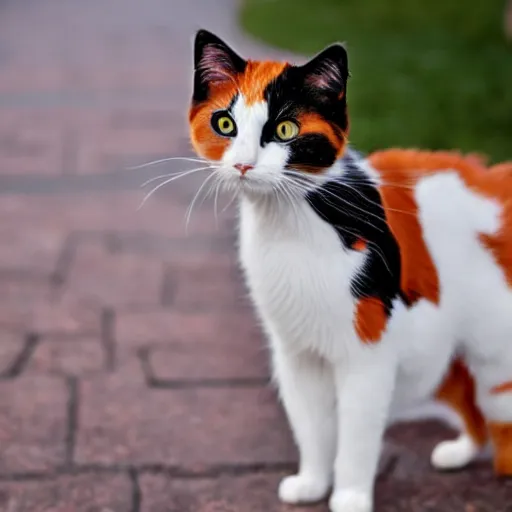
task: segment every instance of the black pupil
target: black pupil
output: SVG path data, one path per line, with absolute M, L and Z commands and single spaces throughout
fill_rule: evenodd
M 228 119 L 225 119 L 221 121 L 221 128 L 224 130 L 228 130 L 230 127 L 230 123 Z

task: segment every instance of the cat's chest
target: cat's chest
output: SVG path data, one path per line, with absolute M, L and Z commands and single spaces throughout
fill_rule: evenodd
M 252 205 L 241 204 L 240 241 L 240 257 L 252 298 L 261 315 L 287 338 L 311 338 L 318 329 L 335 331 L 352 324 L 354 301 L 350 290 L 353 277 L 362 265 L 362 256 L 351 251 L 346 251 L 335 231 L 318 217 L 306 203 L 295 208 L 293 218 L 279 218 L 267 216 Z

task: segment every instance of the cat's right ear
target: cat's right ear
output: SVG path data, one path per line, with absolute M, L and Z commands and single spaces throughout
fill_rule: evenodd
M 202 101 L 207 98 L 209 89 L 211 85 L 234 80 L 237 75 L 244 72 L 247 63 L 223 41 L 212 33 L 205 30 L 200 30 L 196 33 L 194 47 L 194 94 L 193 99 L 196 101 Z

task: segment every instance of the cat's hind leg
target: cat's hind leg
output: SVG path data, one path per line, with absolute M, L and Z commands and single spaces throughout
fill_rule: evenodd
M 437 470 L 452 470 L 464 467 L 474 460 L 480 453 L 487 441 L 488 433 L 485 419 L 477 405 L 476 400 L 475 382 L 464 363 L 460 360 L 454 360 L 436 393 L 436 398 L 456 411 L 463 421 L 464 430 L 457 439 L 444 441 L 438 444 L 434 449 L 431 456 L 431 463 Z

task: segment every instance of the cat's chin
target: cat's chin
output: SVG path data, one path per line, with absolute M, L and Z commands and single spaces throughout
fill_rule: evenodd
M 241 193 L 247 196 L 256 198 L 261 197 L 267 197 L 275 194 L 275 189 L 271 185 L 267 183 L 263 183 L 256 181 L 248 181 L 241 183 Z
M 223 185 L 224 191 L 230 194 L 236 193 L 240 196 L 242 196 L 252 200 L 265 199 L 276 195 L 276 189 L 272 184 L 253 179 L 237 179 L 235 180 L 229 180 L 224 182 Z

